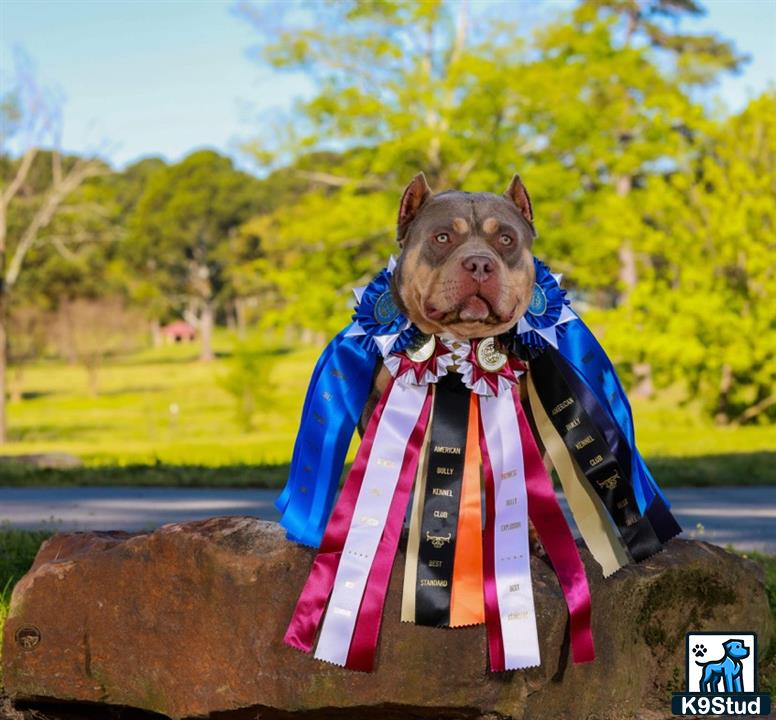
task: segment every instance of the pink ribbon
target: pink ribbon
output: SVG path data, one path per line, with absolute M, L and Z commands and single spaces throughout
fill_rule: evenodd
M 351 669 L 366 672 L 373 670 L 377 644 L 388 586 L 408 503 L 431 410 L 432 396 L 429 385 L 429 391 L 426 396 L 418 421 L 410 437 L 403 460 L 401 474 L 390 507 L 385 527 L 371 568 L 350 646 L 346 666 Z
M 538 534 L 558 577 L 570 613 L 570 636 L 573 661 L 578 664 L 595 660 L 595 655 L 591 624 L 591 598 L 584 566 L 581 560 L 577 546 L 560 507 L 550 478 L 545 467 L 515 387 L 512 391 L 516 408 L 523 451 L 529 516 Z
M 326 527 L 321 544 L 295 608 L 284 638 L 285 643 L 304 652 L 311 652 L 325 607 L 332 590 L 345 541 L 351 524 L 356 503 L 363 480 L 378 424 L 394 382 L 391 378 L 369 421 L 355 459 Z

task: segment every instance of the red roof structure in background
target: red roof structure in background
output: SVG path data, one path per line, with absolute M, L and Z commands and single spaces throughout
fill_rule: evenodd
M 196 337 L 197 331 L 192 325 L 182 320 L 178 320 L 163 326 L 160 330 L 161 335 L 170 341 L 174 342 L 193 341 Z

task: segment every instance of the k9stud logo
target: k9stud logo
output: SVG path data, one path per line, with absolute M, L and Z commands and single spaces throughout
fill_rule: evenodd
M 671 712 L 675 715 L 708 716 L 734 715 L 739 716 L 767 716 L 770 712 L 770 695 L 757 693 L 757 638 L 754 632 L 731 631 L 727 632 L 692 632 L 687 634 L 685 651 L 687 692 L 673 694 Z

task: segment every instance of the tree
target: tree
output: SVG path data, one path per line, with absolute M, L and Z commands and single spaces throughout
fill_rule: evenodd
M 42 186 L 31 190 L 30 183 L 35 168 L 39 168 L 40 147 L 47 142 L 57 148 L 60 129 L 60 109 L 57 97 L 38 83 L 27 59 L 20 55 L 17 59 L 17 73 L 14 87 L 4 95 L 0 104 L 3 132 L 0 149 L 2 158 L 3 184 L 0 194 L 0 442 L 5 442 L 7 434 L 6 419 L 7 317 L 9 300 L 23 271 L 28 254 L 37 242 L 46 242 L 42 235 L 57 215 L 66 200 L 88 179 L 106 171 L 105 165 L 93 157 L 67 158 L 57 149 L 47 153 L 50 169 Z M 22 149 L 20 160 L 10 160 L 9 142 L 16 140 Z
M 55 319 L 54 332 L 64 355 L 72 355 L 74 360 L 82 365 L 87 372 L 88 386 L 91 395 L 98 396 L 98 371 L 105 359 L 113 355 L 123 354 L 139 349 L 142 330 L 138 311 L 128 309 L 120 298 L 106 297 L 92 300 L 80 298 L 74 300 L 62 299 Z
M 212 333 L 224 286 L 223 263 L 221 249 L 231 235 L 256 209 L 255 193 L 256 180 L 245 173 L 236 170 L 230 160 L 212 151 L 205 150 L 193 153 L 177 164 L 159 168 L 148 177 L 146 187 L 128 221 L 129 233 L 123 252 L 126 264 L 142 276 L 146 288 L 155 287 L 154 294 L 170 308 L 181 309 L 195 319 L 199 326 L 202 342 L 201 358 L 206 361 L 213 358 Z
M 631 365 L 651 361 L 658 386 L 679 382 L 688 387 L 688 397 L 699 402 L 720 423 L 740 423 L 776 417 L 776 338 L 773 303 L 776 292 L 774 261 L 776 242 L 776 93 L 769 92 L 750 102 L 747 109 L 718 126 L 700 142 L 689 168 L 652 179 L 641 195 L 643 222 L 637 229 L 636 244 L 650 259 L 629 301 L 601 319 L 606 325 L 605 343 L 610 350 Z
M 13 368 L 13 381 L 10 394 L 12 402 L 20 402 L 23 396 L 23 375 L 26 364 L 41 357 L 49 343 L 49 334 L 51 323 L 49 314 L 34 305 L 23 305 L 10 311 L 7 316 L 8 338 L 8 362 L 9 368 Z
M 681 31 L 682 21 L 703 15 L 702 7 L 694 0 L 582 0 L 571 13 L 537 32 L 536 47 L 540 55 L 529 71 L 530 97 L 539 99 L 531 104 L 528 118 L 547 134 L 545 159 L 574 170 L 587 207 L 580 212 L 583 234 L 593 230 L 605 243 L 597 242 L 598 256 L 580 256 L 581 283 L 602 288 L 615 304 L 624 301 L 637 283 L 641 256 L 631 237 L 640 222 L 638 189 L 652 176 L 680 166 L 692 147 L 693 134 L 705 132 L 709 125 L 704 109 L 692 100 L 692 89 L 711 83 L 723 71 L 737 71 L 746 58 L 738 54 L 729 43 L 708 34 L 686 34 Z M 563 247 L 565 257 L 573 256 L 571 244 L 580 247 L 576 237 Z M 607 224 L 614 217 L 615 227 Z
M 705 82 L 722 69 L 736 68 L 741 60 L 727 44 L 711 37 L 678 33 L 679 21 L 700 11 L 692 0 L 589 0 L 525 38 L 516 16 L 495 18 L 487 6 L 462 2 L 406 2 L 398 0 L 376 3 L 342 2 L 334 4 L 310 3 L 280 11 L 275 7 L 242 5 L 244 14 L 258 29 L 263 59 L 276 68 L 310 73 L 321 89 L 315 97 L 299 105 L 279 143 L 266 136 L 253 147 L 264 162 L 292 162 L 288 172 L 309 182 L 306 194 L 264 218 L 266 277 L 272 278 L 286 305 L 273 313 L 276 323 L 300 322 L 332 331 L 347 313 L 346 287 L 365 278 L 391 252 L 396 199 L 407 180 L 423 168 L 435 189 L 500 189 L 519 168 L 539 209 L 540 251 L 598 303 L 613 305 L 624 301 L 637 279 L 638 248 L 633 247 L 631 226 L 640 224 L 638 197 L 631 194 L 649 177 L 692 152 L 691 132 L 703 131 L 707 122 L 703 108 L 691 100 L 686 88 Z M 341 148 L 336 158 L 322 154 L 302 167 L 311 150 Z M 314 290 L 304 285 L 303 278 L 314 276 L 329 286 Z
M 254 416 L 260 407 L 270 407 L 275 396 L 274 386 L 272 380 L 273 369 L 279 360 L 280 349 L 268 349 L 265 338 L 257 335 L 248 340 L 242 340 L 235 343 L 226 374 L 219 378 L 219 385 L 233 397 L 235 404 L 235 419 L 242 430 L 247 433 L 254 428 Z
M 670 217 L 678 217 L 709 239 L 698 246 L 712 249 L 726 242 L 723 230 L 699 224 L 699 188 L 719 161 L 723 178 L 733 172 L 715 149 L 725 133 L 700 101 L 721 72 L 736 71 L 745 60 L 729 43 L 710 34 L 691 34 L 684 28 L 703 12 L 696 0 L 581 0 L 574 8 L 525 36 L 515 16 L 492 18 L 490 6 L 460 2 L 299 3 L 287 10 L 242 4 L 243 13 L 256 26 L 262 59 L 276 68 L 309 73 L 321 91 L 299 104 L 280 132 L 274 127 L 253 146 L 258 158 L 269 165 L 286 164 L 288 174 L 307 182 L 306 188 L 285 205 L 252 220 L 252 231 L 263 238 L 263 254 L 255 266 L 272 289 L 267 321 L 334 332 L 348 316 L 349 288 L 369 277 L 393 249 L 394 206 L 404 183 L 422 168 L 435 189 L 499 189 L 517 169 L 531 190 L 540 234 L 535 251 L 566 276 L 566 283 L 595 311 L 591 314 L 635 382 L 662 384 L 682 380 L 691 394 L 701 392 L 721 419 L 741 410 L 744 396 L 752 403 L 745 413 L 769 403 L 767 362 L 755 353 L 747 361 L 750 372 L 713 358 L 724 350 L 698 353 L 715 340 L 729 351 L 729 336 L 663 297 L 667 266 L 687 278 L 695 273 L 716 278 L 728 275 L 711 251 L 676 244 L 669 229 Z M 649 317 L 664 318 L 669 306 L 676 350 L 659 352 L 653 345 L 664 335 Z M 729 288 L 728 306 L 744 313 L 751 286 Z M 722 206 L 721 189 L 732 184 L 716 177 L 703 202 Z M 715 285 L 687 285 L 699 308 Z M 725 390 L 729 408 L 720 414 L 714 385 Z M 753 233 L 748 248 L 762 247 L 762 234 Z

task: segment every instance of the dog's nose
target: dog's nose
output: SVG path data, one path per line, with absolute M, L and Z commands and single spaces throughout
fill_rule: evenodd
M 494 267 L 493 261 L 490 257 L 483 255 L 472 255 L 467 257 L 461 262 L 464 269 L 472 274 L 473 278 L 479 282 L 483 282 L 493 273 Z

